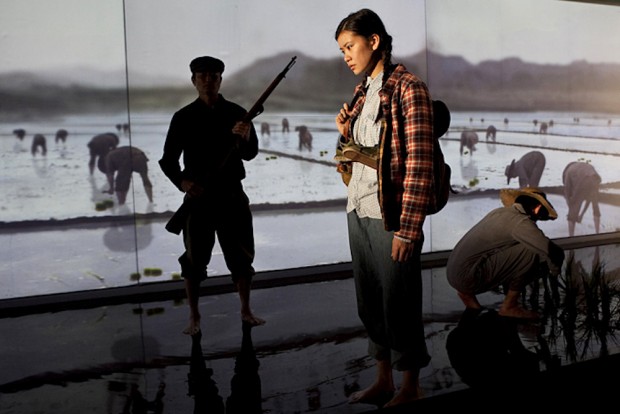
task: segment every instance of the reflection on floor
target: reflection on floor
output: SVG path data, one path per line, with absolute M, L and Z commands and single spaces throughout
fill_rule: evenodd
M 262 413 L 262 408 L 261 380 L 259 374 L 259 362 L 252 342 L 251 333 L 252 327 L 242 322 L 242 341 L 241 348 L 235 359 L 234 375 L 231 380 L 231 392 L 225 403 L 218 392 L 217 385 L 212 378 L 214 370 L 207 368 L 201 346 L 202 333 L 192 336 L 192 347 L 189 373 L 188 378 L 188 395 L 193 397 L 195 401 L 195 407 L 194 412 L 205 412 L 222 413 L 226 412 L 247 413 Z
M 353 280 L 343 279 L 254 290 L 252 298 L 254 310 L 268 323 L 254 328 L 241 324 L 237 296 L 232 292 L 201 297 L 202 333 L 192 338 L 181 334 L 187 318 L 186 304 L 174 298 L 155 302 L 118 304 L 0 318 L 2 357 L 0 361 L 0 412 L 4 414 L 61 413 L 291 413 L 365 413 L 377 410 L 377 406 L 347 403 L 347 395 L 373 382 L 374 364 L 367 356 L 365 333 L 356 315 Z M 574 408 L 579 404 L 604 407 L 614 399 L 619 382 L 620 354 L 614 339 L 618 316 L 576 315 L 586 304 L 580 303 L 572 309 L 563 301 L 560 312 L 542 323 L 523 323 L 499 317 L 493 309 L 501 298 L 496 293 L 482 298 L 484 311 L 463 313 L 462 305 L 444 283 L 444 269 L 434 269 L 425 274 L 425 325 L 428 347 L 434 359 L 420 374 L 424 398 L 406 407 L 381 412 L 428 412 L 440 409 L 469 407 L 478 412 L 496 411 L 505 407 L 531 410 L 538 408 Z M 600 324 L 603 320 L 609 324 L 604 334 L 587 337 L 584 326 Z

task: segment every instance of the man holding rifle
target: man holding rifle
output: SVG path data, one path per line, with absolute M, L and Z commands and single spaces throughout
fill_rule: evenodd
M 190 322 L 184 333 L 194 335 L 200 332 L 200 312 L 198 307 L 200 284 L 207 276 L 207 266 L 211 259 L 216 236 L 220 244 L 225 261 L 240 297 L 242 321 L 253 326 L 265 324 L 264 320 L 254 315 L 250 307 L 250 289 L 254 272 L 253 263 L 255 251 L 252 216 L 248 198 L 241 183 L 246 174 L 243 162 L 253 160 L 258 152 L 258 137 L 247 111 L 240 106 L 227 100 L 219 93 L 225 64 L 221 60 L 208 56 L 194 58 L 190 63 L 191 79 L 198 93 L 198 98 L 175 113 L 171 120 L 165 143 L 162 157 L 159 163 L 164 173 L 179 190 L 185 193 L 181 219 L 176 219 L 183 236 L 185 251 L 179 259 L 190 309 Z M 183 158 L 183 169 L 180 163 L 181 154 Z

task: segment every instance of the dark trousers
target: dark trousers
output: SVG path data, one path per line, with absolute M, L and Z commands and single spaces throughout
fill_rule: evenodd
M 385 230 L 382 220 L 358 217 L 354 210 L 348 216 L 349 237 L 359 316 L 368 332 L 369 340 L 369 354 L 377 360 L 390 360 L 393 367 L 400 371 L 418 369 L 427 365 L 430 360 L 426 345 L 422 315 L 422 286 L 420 257 L 422 244 L 416 245 L 416 249 L 409 262 L 397 262 L 391 259 L 393 233 Z
M 232 194 L 228 194 L 224 197 L 208 197 L 190 202 L 189 214 L 183 232 L 183 238 L 186 251 L 179 259 L 182 269 L 182 277 L 187 278 L 198 278 L 202 280 L 207 277 L 206 269 L 211 259 L 216 237 L 220 245 L 228 269 L 234 282 L 242 278 L 252 278 L 255 273 L 253 262 L 255 254 L 255 248 L 253 232 L 253 221 L 248 198 L 243 191 Z

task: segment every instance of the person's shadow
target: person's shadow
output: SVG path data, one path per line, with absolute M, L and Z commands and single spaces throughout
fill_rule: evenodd
M 539 372 L 539 354 L 527 350 L 522 343 L 517 330 L 517 320 L 499 316 L 496 311 L 487 309 L 465 309 L 457 326 L 448 335 L 446 342 L 446 347 L 451 364 L 464 383 L 473 388 L 492 388 L 500 385 L 504 387 L 526 381 Z
M 213 377 L 213 370 L 206 367 L 201 345 L 201 332 L 192 336 L 192 346 L 190 362 L 190 371 L 188 375 L 188 395 L 194 397 L 194 414 L 203 413 L 228 414 L 249 414 L 262 413 L 262 393 L 261 382 L 258 370 L 260 364 L 256 356 L 251 336 L 252 325 L 242 323 L 242 340 L 241 349 L 235 360 L 234 374 L 231 380 L 231 395 L 227 398 L 225 406 Z

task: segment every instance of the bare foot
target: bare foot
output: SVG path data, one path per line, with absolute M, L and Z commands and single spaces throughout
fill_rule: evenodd
M 476 309 L 481 309 L 481 306 L 477 299 L 475 295 L 468 294 L 457 291 L 457 293 L 459 297 L 467 308 Z
M 193 336 L 197 334 L 201 331 L 200 326 L 200 319 L 190 319 L 190 323 L 189 324 L 182 332 L 187 335 Z
M 247 313 L 249 314 L 242 314 L 242 321 L 249 324 L 251 326 L 258 326 L 263 325 L 267 322 L 266 321 L 259 317 L 258 317 L 251 313 Z
M 504 307 L 500 307 L 498 313 L 500 316 L 516 318 L 523 319 L 530 319 L 534 320 L 540 318 L 540 316 L 537 312 L 529 310 L 519 307 L 509 307 L 511 308 Z
M 360 403 L 371 404 L 381 406 L 392 397 L 394 393 L 394 387 L 383 386 L 377 383 L 373 383 L 372 385 L 365 389 L 352 393 L 349 397 L 349 403 L 352 404 Z
M 403 404 L 411 402 L 419 399 L 422 397 L 422 393 L 419 387 L 415 387 L 410 389 L 401 388 L 391 400 L 386 403 L 383 407 L 385 408 L 392 407 Z

